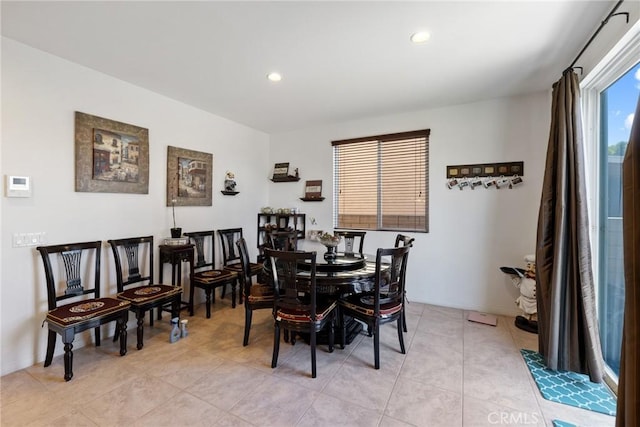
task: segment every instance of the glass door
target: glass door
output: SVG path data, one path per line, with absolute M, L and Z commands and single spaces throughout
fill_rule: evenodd
M 598 237 L 598 314 L 603 354 L 607 365 L 615 375 L 619 376 L 620 358 L 624 305 L 624 279 L 622 227 L 623 214 L 622 205 L 622 163 L 629 138 L 640 87 L 640 63 L 636 65 L 603 91 L 600 95 L 600 159 L 598 208 L 599 212 Z

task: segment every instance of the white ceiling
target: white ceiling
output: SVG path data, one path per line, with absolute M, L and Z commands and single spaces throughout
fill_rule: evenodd
M 286 2 L 197 2 L 175 1 L 104 2 L 89 1 L 45 2 L 1 1 L 2 35 L 50 53 L 234 121 L 268 133 L 274 133 L 352 119 L 458 104 L 548 89 L 572 61 L 613 6 L 614 1 L 513 1 L 333 2 L 290 1 Z M 411 45 L 408 37 L 419 28 L 431 32 L 431 40 L 423 45 Z M 266 80 L 266 74 L 277 69 L 284 77 L 278 84 Z

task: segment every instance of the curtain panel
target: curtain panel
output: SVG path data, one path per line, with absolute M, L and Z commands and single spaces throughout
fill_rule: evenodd
M 637 310 L 640 302 L 640 150 L 640 100 L 639 98 L 623 164 L 623 235 L 625 290 L 625 299 L 624 320 L 618 393 L 616 427 L 639 426 L 638 409 L 640 405 L 639 385 L 640 381 L 640 348 L 638 337 L 640 330 L 640 315 Z
M 571 69 L 564 72 L 562 78 L 553 85 L 552 115 L 538 222 L 536 251 L 538 323 L 539 331 L 539 350 L 549 369 L 573 371 L 590 375 L 591 382 L 603 381 L 603 361 L 596 315 L 595 293 L 590 251 L 582 125 L 580 105 L 580 90 L 577 76 Z

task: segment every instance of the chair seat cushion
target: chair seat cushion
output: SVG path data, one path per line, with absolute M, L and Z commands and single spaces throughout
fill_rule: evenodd
M 116 295 L 118 298 L 136 303 L 144 303 L 182 293 L 182 289 L 181 287 L 158 284 L 154 284 L 150 285 L 142 286 L 128 289 Z
M 258 273 L 263 270 L 263 265 L 261 264 L 255 263 L 249 263 L 251 275 L 254 275 Z M 225 266 L 223 269 L 239 273 L 240 272 L 242 271 L 242 267 L 240 263 L 236 263 L 238 264 L 233 264 Z
M 258 283 L 251 286 L 250 290 L 250 294 L 246 297 L 250 304 L 251 303 L 263 302 L 274 301 L 274 290 L 272 286 L 260 283 Z
M 283 320 L 289 322 L 298 322 L 311 323 L 311 318 L 307 312 L 298 310 L 291 310 L 283 308 L 280 308 L 275 312 L 276 320 Z M 336 307 L 337 305 L 336 301 L 318 303 L 316 317 L 316 323 L 318 323 L 325 319 Z
M 365 294 L 353 294 L 340 299 L 340 305 L 345 308 L 371 317 L 375 316 L 374 305 L 374 296 L 369 293 Z M 380 314 L 381 318 L 386 318 L 402 310 L 402 301 L 396 298 L 386 298 L 381 294 L 380 303 Z
M 66 327 L 94 318 L 122 310 L 129 310 L 130 302 L 108 297 L 84 300 L 64 305 L 52 310 L 47 313 L 46 320 L 61 326 Z
M 226 270 L 209 270 L 193 273 L 192 280 L 202 283 L 211 284 L 222 282 L 227 282 L 231 280 L 235 280 L 237 277 L 237 273 L 232 271 Z

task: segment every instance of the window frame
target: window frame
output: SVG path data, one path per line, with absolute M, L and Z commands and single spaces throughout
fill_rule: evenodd
M 418 130 L 332 141 L 334 170 L 333 171 L 333 208 L 332 221 L 334 229 L 359 229 L 371 231 L 389 231 L 423 233 L 429 233 L 429 143 L 430 129 Z M 389 227 L 384 220 L 385 215 L 384 208 L 383 190 L 384 184 L 381 178 L 385 172 L 389 173 L 385 166 L 400 158 L 392 156 L 386 158 L 388 163 L 384 163 L 383 146 L 402 141 L 412 140 L 413 139 L 424 139 L 424 146 L 420 148 L 424 149 L 424 171 L 419 173 L 415 172 L 411 175 L 412 180 L 410 186 L 415 189 L 416 177 L 424 178 L 423 189 L 416 198 L 424 199 L 424 225 L 416 223 L 414 227 L 406 227 L 401 224 L 396 227 Z M 340 175 L 338 153 L 341 146 L 359 143 L 371 143 L 371 152 L 376 152 L 377 160 L 373 168 L 376 174 L 375 185 L 376 196 L 375 207 L 376 224 L 374 229 L 370 225 L 362 226 L 343 226 L 339 224 L 340 212 Z M 397 214 L 399 223 L 402 216 L 411 216 L 407 210 L 407 215 Z M 421 206 L 422 203 L 414 202 L 414 206 Z M 374 180 L 371 180 L 372 185 Z
M 606 161 L 602 157 L 601 145 L 603 138 L 601 131 L 602 116 L 603 112 L 600 95 L 604 91 L 637 64 L 640 58 L 640 21 L 637 21 L 634 25 L 580 83 L 581 91 L 581 102 L 583 122 L 583 136 L 586 160 L 585 165 L 587 181 L 588 211 L 590 226 L 590 237 L 594 280 L 599 281 L 601 276 L 599 261 L 602 255 L 600 250 L 601 242 L 600 226 L 602 219 L 600 208 L 600 195 L 599 190 L 602 178 L 600 171 L 601 162 Z M 617 394 L 617 376 L 605 363 L 605 381 L 612 390 Z M 600 308 L 600 294 L 596 291 L 596 307 Z M 597 281 L 596 290 L 600 288 Z

